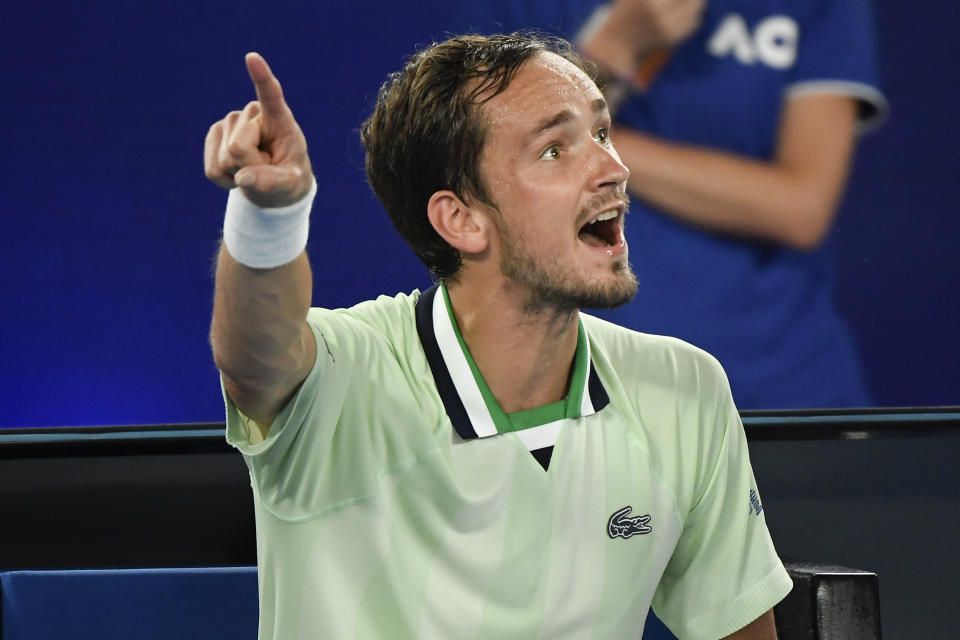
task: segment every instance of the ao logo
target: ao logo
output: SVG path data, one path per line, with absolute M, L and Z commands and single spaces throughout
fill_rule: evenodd
M 751 65 L 758 61 L 777 69 L 787 69 L 795 63 L 799 31 L 797 23 L 788 16 L 771 16 L 759 22 L 751 35 L 745 21 L 741 15 L 733 13 L 725 17 L 716 31 L 707 44 L 708 52 L 717 57 L 725 57 L 731 54 L 741 63 Z

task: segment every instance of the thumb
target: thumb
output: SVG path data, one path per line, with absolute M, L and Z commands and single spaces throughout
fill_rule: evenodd
M 304 170 L 298 166 L 253 165 L 242 168 L 234 176 L 234 183 L 243 189 L 246 196 L 253 202 L 262 207 L 282 207 L 297 202 L 309 191 L 312 181 L 304 179 Z

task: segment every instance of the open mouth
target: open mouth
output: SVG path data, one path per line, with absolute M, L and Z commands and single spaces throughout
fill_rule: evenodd
M 580 240 L 589 246 L 598 247 L 607 247 L 619 244 L 621 235 L 620 222 L 620 214 L 615 208 L 602 213 L 594 219 L 583 226 L 578 233 Z

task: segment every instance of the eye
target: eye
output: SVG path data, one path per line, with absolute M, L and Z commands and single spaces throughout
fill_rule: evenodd
M 540 158 L 545 159 L 558 159 L 560 155 L 560 149 L 558 144 L 553 144 L 546 149 L 542 152 Z
M 606 128 L 600 128 L 595 135 L 595 139 L 602 145 L 606 145 L 610 144 L 610 131 Z

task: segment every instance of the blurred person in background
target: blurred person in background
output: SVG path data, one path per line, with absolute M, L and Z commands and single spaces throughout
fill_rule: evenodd
M 626 229 L 634 269 L 641 283 L 634 303 L 598 315 L 640 331 L 678 336 L 714 353 L 727 369 L 738 405 L 745 409 L 867 406 L 871 404 L 851 334 L 833 305 L 834 249 L 830 234 L 846 186 L 858 135 L 878 127 L 886 117 L 888 105 L 878 86 L 871 9 L 867 0 L 617 0 L 607 5 L 593 0 L 500 0 L 489 3 L 461 3 L 457 28 L 487 32 L 537 28 L 575 39 L 582 52 L 597 64 L 617 121 L 612 135 L 630 174 L 628 189 L 634 199 Z

